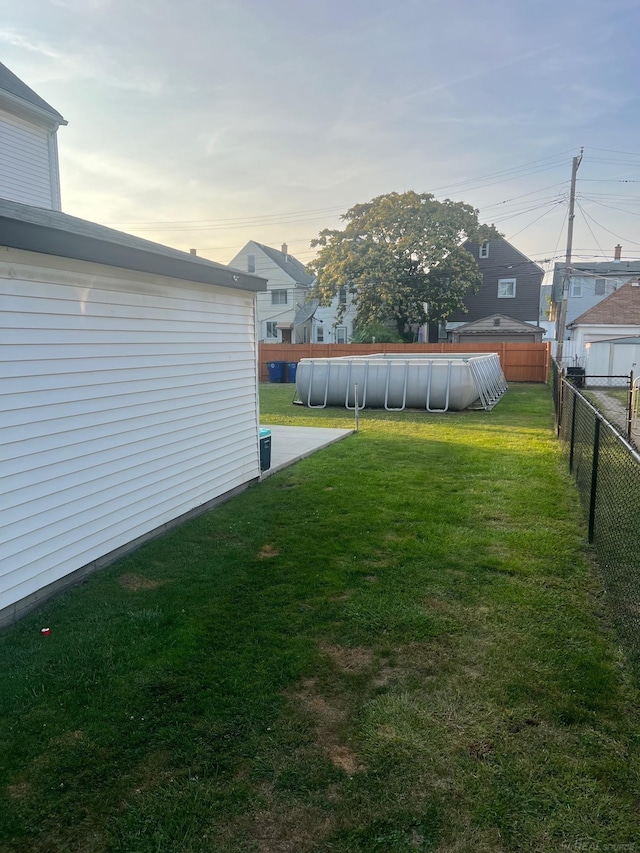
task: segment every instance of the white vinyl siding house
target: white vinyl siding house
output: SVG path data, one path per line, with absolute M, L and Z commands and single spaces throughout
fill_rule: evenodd
M 13 620 L 51 585 L 63 586 L 69 575 L 103 565 L 116 553 L 160 532 L 180 518 L 214 504 L 259 478 L 257 372 L 257 347 L 255 337 L 255 291 L 265 286 L 261 279 L 224 286 L 68 258 L 7 247 L 0 248 L 0 380 L 4 413 L 0 424 L 1 468 L 4 501 L 0 514 L 0 623 Z M 195 273 L 232 280 L 230 270 L 198 260 Z M 190 261 L 177 259 L 187 274 Z
M 5 111 L 0 110 L 0 197 L 40 207 L 52 209 L 60 209 L 60 195 L 59 190 L 56 139 L 55 133 L 44 127 L 35 125 Z
M 230 267 L 245 271 L 253 271 L 258 275 L 267 279 L 267 292 L 257 294 L 257 316 L 260 341 L 273 343 L 278 342 L 301 343 L 309 339 L 310 323 L 298 324 L 300 310 L 306 303 L 314 278 L 306 272 L 304 265 L 289 253 L 286 244 L 282 244 L 282 250 L 278 250 L 250 240 L 229 262 Z
M 57 137 L 58 126 L 67 124 L 63 117 L 10 71 L 7 67 L 0 63 L 0 198 L 49 209 L 61 210 Z

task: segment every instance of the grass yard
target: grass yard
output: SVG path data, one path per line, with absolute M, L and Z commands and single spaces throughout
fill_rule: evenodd
M 363 412 L 358 433 L 272 477 L 211 513 L 156 541 L 43 608 L 0 636 L 0 851 L 15 853 L 250 853 L 363 853 L 640 850 L 639 694 L 620 656 L 589 561 L 578 500 L 552 430 L 551 395 L 545 387 L 514 385 L 492 413 L 444 414 Z M 264 423 L 352 426 L 352 415 L 342 410 L 309 410 L 290 406 L 294 386 L 264 386 L 261 394 Z M 38 635 L 42 625 L 51 626 L 50 638 Z

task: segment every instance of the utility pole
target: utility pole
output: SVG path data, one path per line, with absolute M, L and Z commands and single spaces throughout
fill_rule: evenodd
M 574 211 L 575 207 L 576 181 L 577 172 L 583 156 L 583 150 L 581 146 L 580 155 L 573 158 L 570 190 L 568 224 L 567 241 L 564 272 L 563 276 L 562 297 L 556 327 L 556 361 L 561 368 L 562 364 L 563 351 L 570 278 L 571 273 L 570 269 L 572 256 L 573 230 L 575 215 Z

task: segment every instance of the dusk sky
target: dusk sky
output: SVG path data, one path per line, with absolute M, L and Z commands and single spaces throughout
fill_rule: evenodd
M 640 6 L 636 0 L 530 0 L 446 0 L 365 0 L 55 0 L 4 0 L 0 31 L 0 60 L 69 120 L 59 132 L 63 211 L 182 249 L 197 248 L 199 255 L 227 263 L 249 238 L 278 248 L 283 241 L 303 263 L 314 257 L 308 242 L 324 227 L 340 227 L 339 213 L 378 194 L 411 189 L 471 203 L 521 250 L 538 261 L 564 257 L 571 159 L 586 148 L 579 173 L 574 249 L 576 257 L 612 257 L 615 243 L 623 244 L 623 257 L 640 257 L 640 65 L 638 61 Z

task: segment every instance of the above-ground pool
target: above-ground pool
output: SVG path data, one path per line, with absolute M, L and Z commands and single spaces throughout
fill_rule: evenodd
M 497 353 L 415 354 L 409 355 L 392 353 L 334 358 L 307 358 L 300 361 L 297 368 L 296 385 L 299 401 L 310 407 L 342 406 L 351 409 L 358 408 L 384 408 L 390 411 L 401 411 L 406 408 L 421 409 L 431 412 L 459 411 L 470 407 L 490 410 L 508 389 Z

